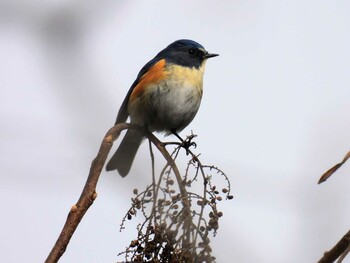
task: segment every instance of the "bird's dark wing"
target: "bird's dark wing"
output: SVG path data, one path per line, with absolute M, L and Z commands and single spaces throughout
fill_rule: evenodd
M 144 74 L 148 72 L 149 69 L 161 59 L 156 57 L 153 59 L 143 66 L 143 67 L 140 71 L 136 79 L 133 83 L 128 92 L 119 110 L 116 120 L 115 125 L 126 121 L 129 115 L 128 110 L 128 104 L 130 96 L 136 86 L 137 86 L 141 79 Z

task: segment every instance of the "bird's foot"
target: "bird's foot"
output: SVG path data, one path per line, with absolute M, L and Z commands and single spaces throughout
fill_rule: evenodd
M 197 146 L 197 144 L 196 143 L 192 141 L 197 135 L 192 134 L 188 136 L 187 137 L 186 139 L 182 141 L 181 147 L 183 147 L 186 151 L 186 155 L 190 154 L 189 153 L 189 148 L 193 146 L 195 149 Z
M 181 140 L 181 144 L 180 146 L 184 148 L 186 151 L 187 156 L 190 153 L 189 148 L 193 146 L 195 149 L 197 146 L 198 145 L 194 142 L 191 141 L 198 135 L 196 135 L 191 132 L 191 135 L 187 136 L 188 137 L 184 140 L 178 135 L 176 131 L 172 130 L 171 132 L 180 140 Z

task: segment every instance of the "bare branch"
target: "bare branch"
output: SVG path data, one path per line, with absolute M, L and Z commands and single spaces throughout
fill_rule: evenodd
M 324 182 L 336 171 L 350 158 L 350 151 L 349 151 L 340 163 L 339 163 L 334 166 L 321 176 L 321 177 L 318 182 L 318 184 L 320 184 Z
M 125 129 L 130 129 L 128 128 L 143 130 L 143 128 L 136 125 L 122 123 L 113 127 L 108 131 L 103 140 L 98 153 L 96 157 L 93 161 L 91 165 L 90 172 L 82 192 L 78 201 L 71 209 L 66 220 L 66 222 L 60 234 L 60 235 L 51 251 L 46 260 L 45 263 L 54 263 L 58 261 L 65 251 L 71 238 L 84 215 L 97 197 L 97 193 L 95 192 L 97 183 L 109 152 L 112 146 L 114 141 L 118 138 L 121 132 Z
M 330 263 L 334 262 L 338 258 L 347 250 L 350 245 L 350 229 L 330 251 L 325 252 L 323 256 L 318 262 L 319 263 Z

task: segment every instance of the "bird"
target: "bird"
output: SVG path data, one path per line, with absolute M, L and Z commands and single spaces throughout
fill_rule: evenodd
M 200 44 L 192 40 L 186 39 L 180 39 L 170 44 L 162 50 L 151 60 L 143 66 L 129 90 L 118 112 L 115 124 L 124 123 L 130 116 L 130 123 L 141 126 L 151 132 L 163 132 L 166 136 L 172 134 L 176 135 L 179 139 L 183 141 L 178 134 L 180 132 L 191 123 L 199 109 L 203 93 L 203 76 L 207 59 L 218 56 L 218 54 L 210 53 Z M 106 170 L 109 171 L 117 170 L 119 174 L 123 177 L 127 176 L 130 170 L 136 154 L 142 142 L 145 137 L 142 131 L 134 129 L 128 129 L 117 150 L 106 165 Z

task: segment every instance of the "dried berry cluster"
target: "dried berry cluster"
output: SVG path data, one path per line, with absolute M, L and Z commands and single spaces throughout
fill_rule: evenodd
M 184 176 L 179 176 L 169 164 L 165 166 L 157 181 L 154 179 L 153 183 L 140 193 L 137 189 L 133 190 L 132 206 L 124 217 L 121 227 L 122 230 L 126 219 L 130 220 L 140 214 L 144 217 L 143 223 L 138 225 L 138 232 L 137 239 L 133 240 L 124 252 L 126 262 L 157 262 L 168 263 L 215 262 L 210 245 L 209 233 L 215 235 L 219 227 L 219 220 L 224 214 L 217 209 L 217 204 L 224 199 L 232 199 L 230 183 L 226 175 L 219 169 L 213 166 L 202 165 L 198 158 L 189 151 L 191 158 L 187 166 Z M 172 156 L 175 160 L 181 147 L 177 147 Z M 217 188 L 217 183 L 225 185 Z

